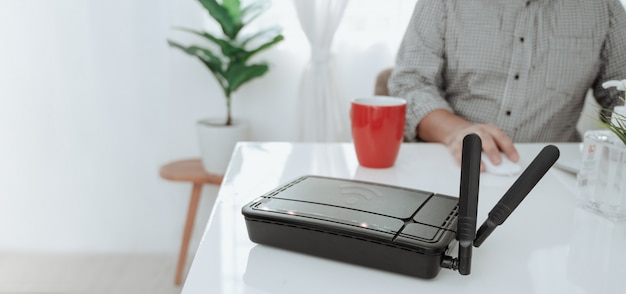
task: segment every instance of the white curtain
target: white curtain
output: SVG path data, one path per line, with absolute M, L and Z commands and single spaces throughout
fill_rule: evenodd
M 348 113 L 338 88 L 338 82 L 333 77 L 333 64 L 331 46 L 336 31 L 342 19 L 348 0 L 294 0 L 295 5 L 301 26 L 309 41 L 311 49 L 311 58 L 303 74 L 299 94 L 299 131 L 298 136 L 300 141 L 329 142 L 350 141 Z

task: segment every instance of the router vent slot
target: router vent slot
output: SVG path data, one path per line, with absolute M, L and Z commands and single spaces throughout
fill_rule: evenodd
M 458 217 L 458 204 L 450 213 L 441 225 L 444 229 L 445 228 L 450 224 L 450 222 Z

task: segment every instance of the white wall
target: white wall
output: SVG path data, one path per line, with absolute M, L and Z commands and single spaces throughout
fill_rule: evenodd
M 200 28 L 213 26 L 194 0 L 109 0 L 2 0 L 0 7 L 0 250 L 117 251 L 162 251 L 177 250 L 191 187 L 159 179 L 158 168 L 167 161 L 199 155 L 194 127 L 195 121 L 204 117 L 223 115 L 224 109 L 221 93 L 209 72 L 194 59 L 167 47 L 166 38 L 187 41 L 194 39 L 170 29 L 175 26 Z M 308 44 L 299 29 L 291 1 L 275 0 L 271 10 L 259 20 L 259 24 L 278 24 L 284 27 L 285 41 L 259 57 L 269 61 L 273 66 L 268 75 L 245 86 L 234 96 L 233 115 L 252 121 L 252 140 L 288 141 L 296 139 L 296 95 L 301 71 L 308 57 Z M 391 65 L 399 37 L 410 14 L 405 0 L 390 1 L 358 0 L 359 4 L 351 3 L 346 14 L 347 24 L 339 29 L 336 47 L 339 70 L 345 98 L 372 93 L 374 77 L 379 70 Z
M 121 242 L 131 249 L 147 246 L 152 250 L 160 246 L 151 231 L 158 230 L 175 231 L 175 225 L 141 217 L 147 210 L 167 214 L 184 209 L 184 203 L 174 197 L 183 192 L 159 180 L 158 169 L 160 164 L 179 155 L 189 155 L 196 151 L 177 148 L 168 139 L 174 130 L 171 121 L 178 119 L 169 112 L 167 48 L 162 45 L 167 25 L 161 21 L 166 16 L 163 2 L 154 4 L 95 1 L 1 1 L 0 6 L 0 37 L 3 41 L 0 51 L 2 63 L 0 67 L 0 134 L 2 142 L 0 149 L 0 195 L 1 199 L 0 246 L 4 249 L 36 250 L 40 249 L 73 250 L 86 248 L 107 249 Z

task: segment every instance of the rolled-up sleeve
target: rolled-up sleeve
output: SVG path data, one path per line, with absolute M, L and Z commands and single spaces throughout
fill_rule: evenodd
M 388 84 L 390 95 L 407 99 L 407 110 L 405 130 L 405 140 L 414 141 L 418 140 L 417 126 L 422 119 L 430 112 L 437 109 L 443 109 L 454 112 L 443 96 L 444 82 L 442 72 L 445 64 L 444 55 L 444 39 L 446 16 L 445 0 L 419 0 L 416 6 L 411 19 L 399 48 L 394 69 Z
M 609 24 L 607 35 L 601 51 L 601 66 L 599 74 L 593 86 L 594 96 L 599 105 L 603 108 L 611 108 L 618 104 L 623 104 L 611 94 L 611 91 L 602 88 L 601 84 L 609 80 L 621 80 L 626 79 L 626 14 L 622 5 L 618 0 L 610 0 L 607 11 Z

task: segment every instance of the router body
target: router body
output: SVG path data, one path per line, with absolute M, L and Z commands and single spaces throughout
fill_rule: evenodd
M 455 245 L 458 210 L 458 198 L 424 191 L 360 181 L 314 176 L 304 176 L 279 187 L 244 206 L 242 210 L 250 239 L 257 243 L 399 273 L 422 278 L 433 278 L 439 273 L 443 259 Z

